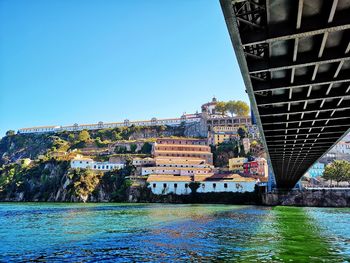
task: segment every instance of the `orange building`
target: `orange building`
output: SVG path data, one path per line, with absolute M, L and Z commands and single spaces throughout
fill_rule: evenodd
M 160 157 L 180 157 L 189 159 L 193 158 L 194 159 L 200 159 L 204 160 L 208 164 L 213 164 L 213 155 L 210 151 L 210 147 L 206 145 L 206 139 L 170 138 L 161 138 L 156 141 L 154 148 L 154 154 L 155 158 Z
M 185 138 L 158 138 L 156 142 L 156 144 L 167 144 L 184 145 L 207 145 L 207 140 L 205 139 L 186 138 Z

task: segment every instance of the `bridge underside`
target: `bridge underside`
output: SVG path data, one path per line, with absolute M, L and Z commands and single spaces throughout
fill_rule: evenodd
M 344 135 L 350 127 L 350 0 L 220 0 L 223 12 L 252 106 L 262 133 L 263 137 L 273 169 L 278 188 L 292 188 L 312 164 L 316 161 Z

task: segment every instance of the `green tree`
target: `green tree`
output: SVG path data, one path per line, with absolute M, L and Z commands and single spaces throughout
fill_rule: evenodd
M 135 153 L 136 149 L 137 149 L 137 145 L 136 144 L 132 144 L 131 143 L 130 148 L 131 153 Z
M 6 136 L 11 136 L 15 135 L 15 131 L 14 130 L 10 130 L 6 132 Z
M 75 135 L 72 133 L 71 132 L 68 136 L 68 141 L 72 143 L 75 141 Z
M 198 182 L 190 182 L 189 185 L 190 190 L 191 188 L 191 193 L 194 194 L 196 193 L 201 184 Z
M 120 154 L 126 153 L 127 151 L 126 147 L 124 146 L 118 145 L 120 146 L 116 146 L 114 150 L 115 153 Z
M 116 141 L 121 140 L 123 139 L 120 133 L 118 132 L 114 132 L 113 135 L 114 138 L 112 138 Z
M 236 101 L 235 104 L 235 114 L 238 116 L 248 116 L 249 114 L 249 108 L 248 104 L 243 101 Z
M 238 128 L 237 132 L 242 140 L 244 138 L 247 137 L 248 132 L 246 127 L 242 126 Z
M 90 139 L 90 135 L 88 131 L 86 130 L 84 130 L 80 132 L 78 136 L 78 140 L 82 142 L 88 142 Z
M 331 186 L 332 184 L 332 180 L 336 181 L 338 186 L 339 182 L 346 181 L 348 181 L 348 178 L 350 178 L 350 164 L 348 161 L 342 160 L 337 160 L 332 163 L 326 166 L 325 170 L 322 176 L 325 180 L 330 181 Z
M 227 110 L 231 115 L 233 118 L 233 115 L 237 113 L 237 108 L 236 104 L 237 105 L 236 101 L 233 101 L 231 100 L 226 103 L 226 108 Z
M 152 144 L 148 143 L 150 142 L 145 142 L 142 147 L 141 149 L 141 153 L 146 154 L 151 154 L 152 150 Z
M 225 115 L 227 111 L 227 106 L 226 102 L 220 101 L 219 103 L 218 101 L 215 107 L 216 111 L 220 113 L 221 115 Z

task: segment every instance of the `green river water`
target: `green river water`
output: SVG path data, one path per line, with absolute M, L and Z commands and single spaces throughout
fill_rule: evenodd
M 0 203 L 0 262 L 21 261 L 78 262 L 93 262 L 97 261 L 114 262 L 243 262 L 350 262 L 350 208 L 327 208 L 263 207 L 253 206 L 207 205 L 140 204 L 112 204 L 8 203 Z

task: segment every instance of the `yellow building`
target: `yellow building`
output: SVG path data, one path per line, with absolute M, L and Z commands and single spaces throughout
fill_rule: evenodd
M 229 170 L 232 171 L 242 172 L 242 173 L 244 172 L 243 165 L 247 160 L 248 159 L 241 157 L 237 157 L 239 158 L 233 158 L 229 159 Z
M 211 145 L 217 145 L 221 143 L 230 141 L 231 140 L 238 140 L 240 137 L 237 131 L 238 131 L 238 128 L 236 127 L 222 126 L 224 127 L 218 126 L 220 127 L 213 127 L 211 131 L 209 131 L 208 136 L 208 144 Z

